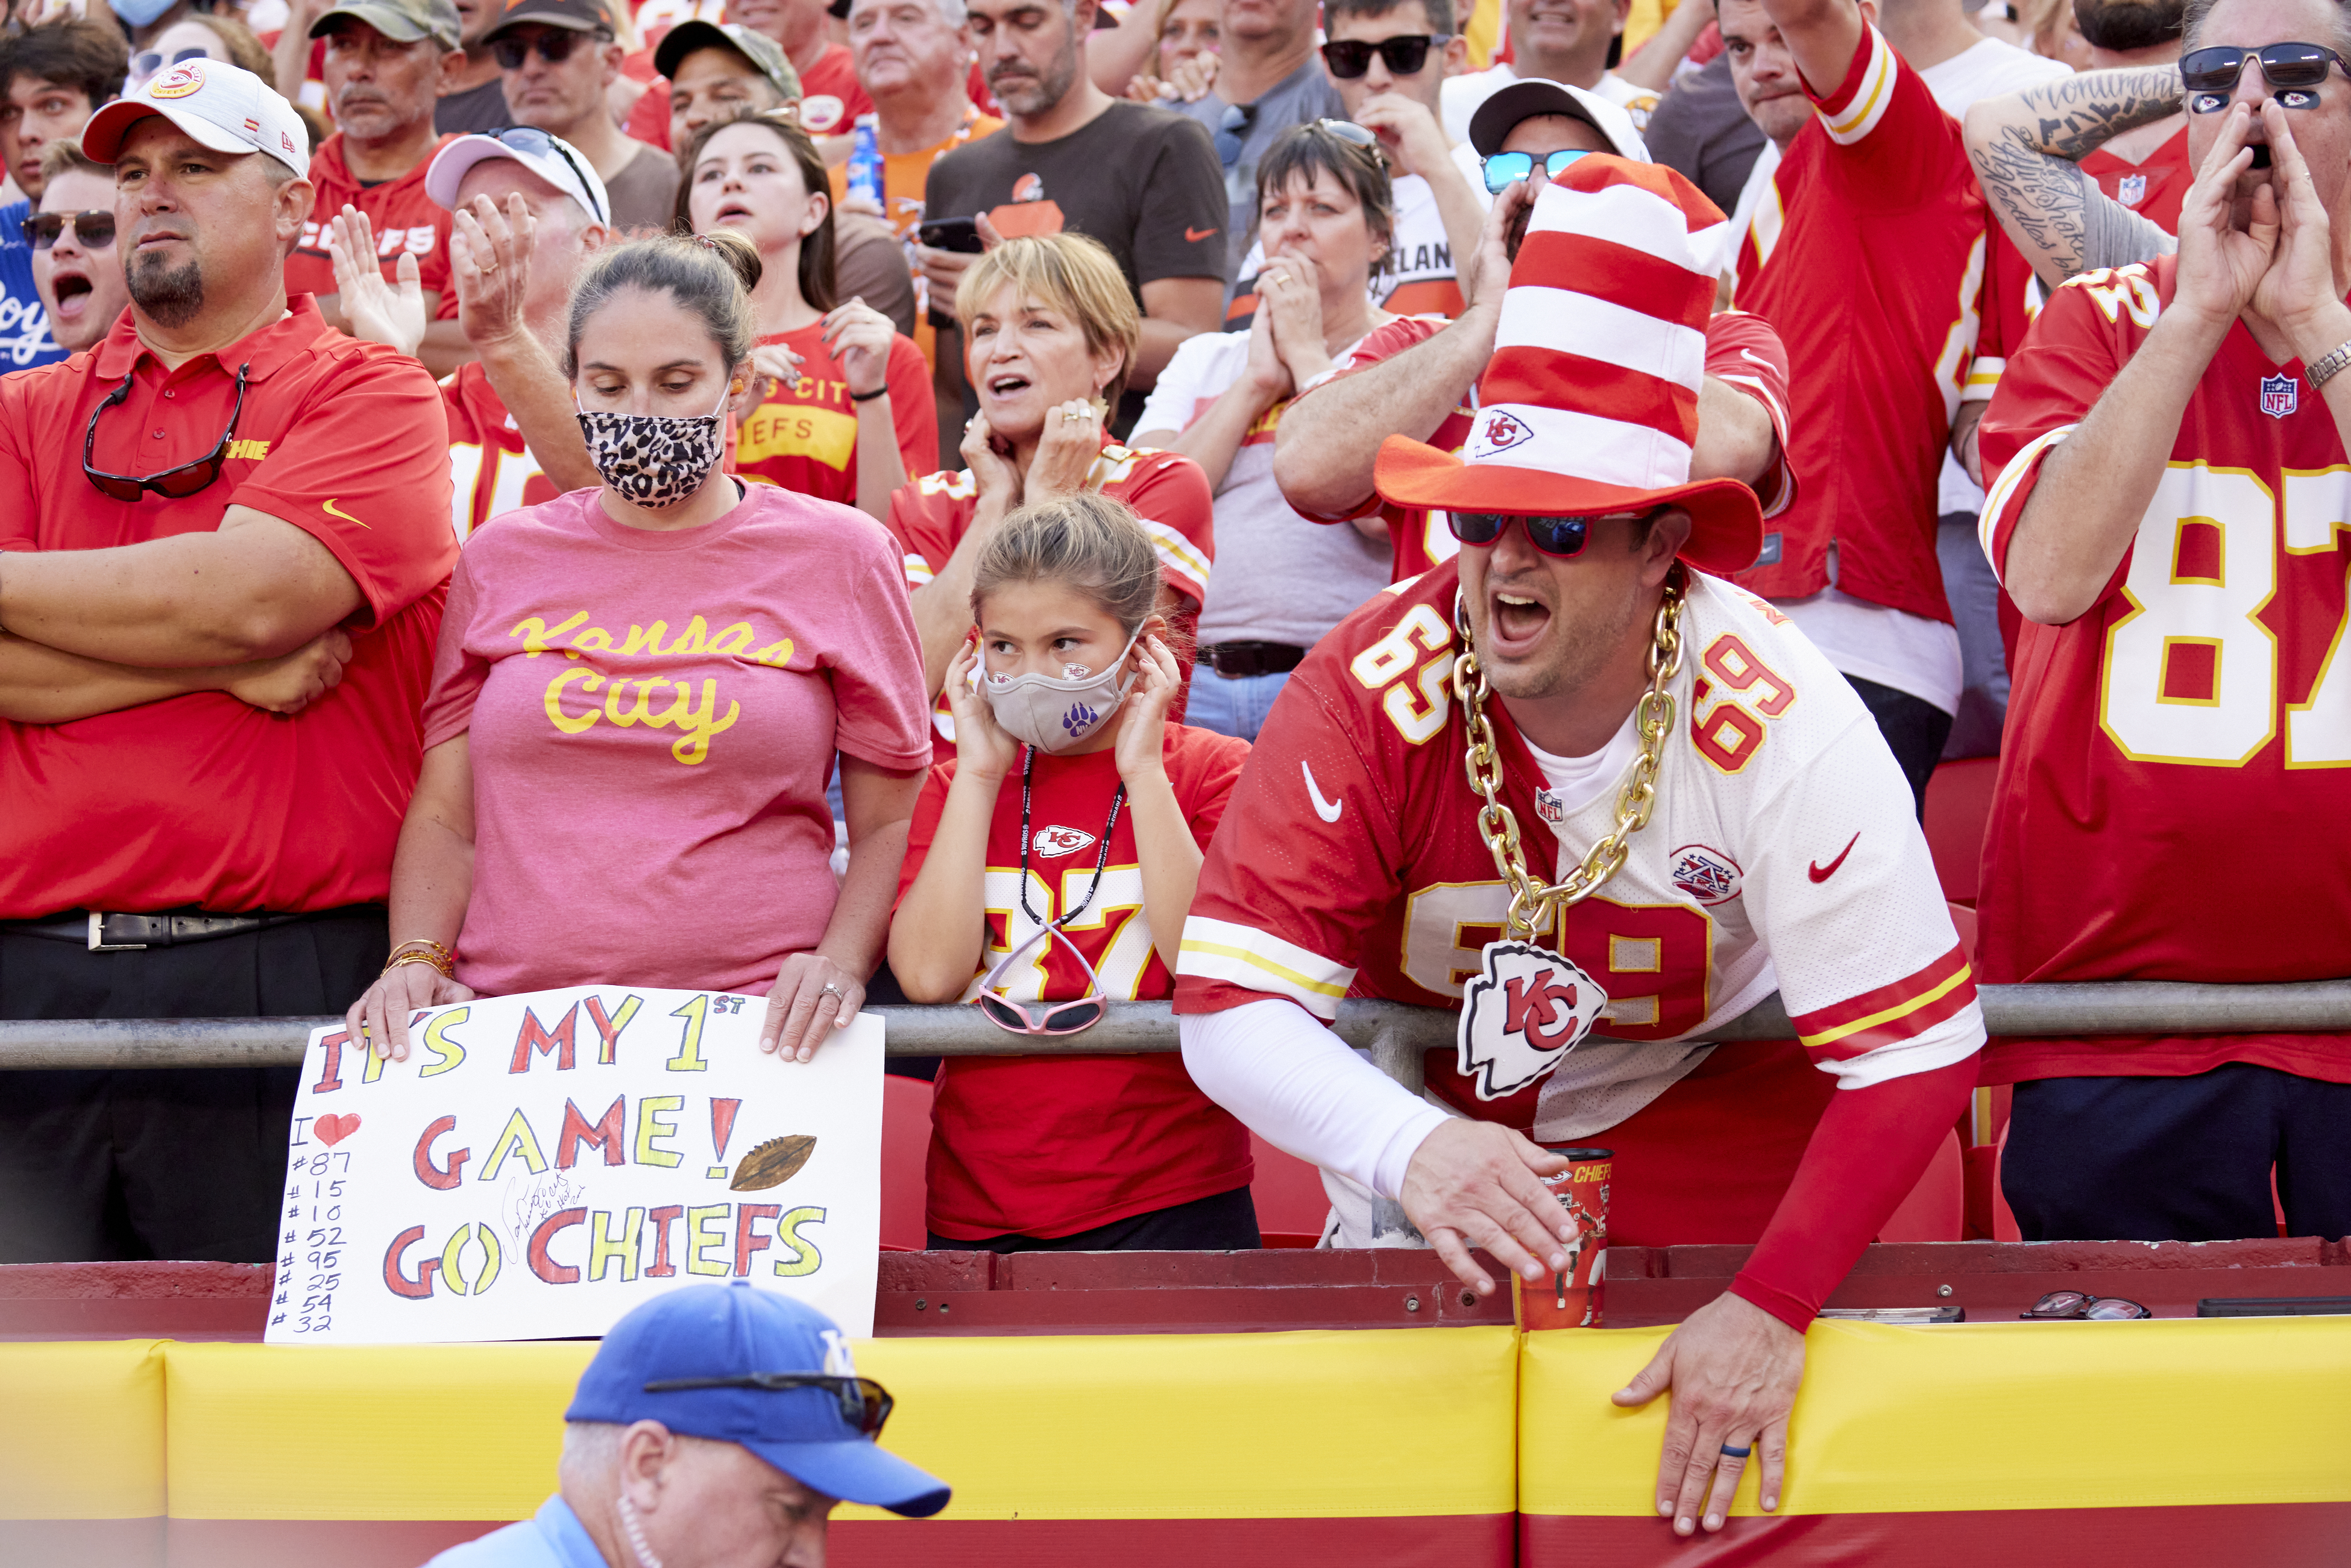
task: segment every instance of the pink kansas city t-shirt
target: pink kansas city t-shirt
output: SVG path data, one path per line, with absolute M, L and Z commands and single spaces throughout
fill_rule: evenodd
M 835 749 L 888 769 L 921 768 L 931 756 L 921 658 L 898 550 L 881 525 L 852 508 L 758 485 L 717 522 L 670 533 L 631 528 L 608 518 L 593 488 L 497 517 L 469 539 L 453 577 L 423 725 L 427 748 L 468 732 L 476 827 L 473 887 L 457 947 L 457 977 L 487 995 L 609 981 L 684 988 L 763 989 L 788 956 L 819 942 L 835 904 L 834 831 L 824 793 Z

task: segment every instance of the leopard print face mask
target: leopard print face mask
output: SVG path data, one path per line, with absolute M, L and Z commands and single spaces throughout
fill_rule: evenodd
M 591 463 L 613 492 L 636 506 L 658 511 L 683 503 L 696 495 L 724 450 L 721 417 L 732 388 L 723 382 L 718 407 L 709 415 L 680 417 L 583 411 L 577 413 Z

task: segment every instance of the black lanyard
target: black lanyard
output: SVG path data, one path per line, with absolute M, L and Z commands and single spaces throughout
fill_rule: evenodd
M 1021 815 L 1021 847 L 1019 898 L 1021 911 L 1035 925 L 1058 928 L 1085 912 L 1097 894 L 1110 850 L 1113 832 L 1126 794 L 1123 779 L 1115 790 L 1088 892 L 1077 906 L 1050 923 L 1041 920 L 1030 908 L 1027 898 L 1029 854 L 1031 846 L 1031 811 L 1033 768 L 1038 748 L 1028 745 L 1024 748 Z

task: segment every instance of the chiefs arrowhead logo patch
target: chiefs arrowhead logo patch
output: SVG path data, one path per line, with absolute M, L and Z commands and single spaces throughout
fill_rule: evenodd
M 1534 431 L 1520 419 L 1501 408 L 1482 411 L 1468 447 L 1468 455 L 1474 459 L 1481 459 L 1534 439 Z
M 1457 1033 L 1458 1071 L 1473 1081 L 1480 1100 L 1498 1100 L 1520 1092 L 1552 1071 L 1589 1033 L 1608 999 L 1604 990 L 1574 963 L 1528 942 L 1496 942 L 1484 947 L 1482 971 L 1467 985 Z
M 1041 857 L 1050 858 L 1071 854 L 1093 846 L 1098 841 L 1096 835 L 1083 831 L 1061 826 L 1049 826 L 1036 831 L 1033 841 L 1034 852 Z

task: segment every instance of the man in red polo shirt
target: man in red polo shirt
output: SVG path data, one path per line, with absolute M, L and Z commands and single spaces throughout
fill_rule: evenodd
M 413 361 L 332 332 L 307 297 L 288 305 L 277 261 L 311 209 L 302 122 L 260 78 L 218 61 L 172 65 L 84 129 L 87 153 L 113 166 L 131 308 L 93 351 L 0 381 L 0 1016 L 14 1018 L 301 1016 L 338 1010 L 371 981 L 388 952 L 385 898 L 395 836 L 422 758 L 419 722 L 454 541 L 445 424 L 434 384 Z M 277 1189 L 298 1071 L 279 1069 L 13 1073 L 0 1112 L 0 1260 L 159 1257 L 261 1261 L 272 1258 Z
M 315 294 L 329 322 L 342 326 L 326 229 L 346 204 L 369 215 L 385 277 L 392 278 L 401 255 L 415 256 L 433 325 L 418 354 L 436 374 L 447 373 L 469 355 L 455 322 L 436 319 L 448 283 L 450 214 L 426 196 L 423 175 L 434 155 L 445 141 L 434 128 L 439 85 L 461 67 L 460 23 L 451 0 L 360 0 L 324 12 L 311 26 L 311 34 L 326 38 L 325 79 L 337 132 L 320 144 L 312 164 L 314 204 L 298 246 L 283 265 L 287 295 Z

